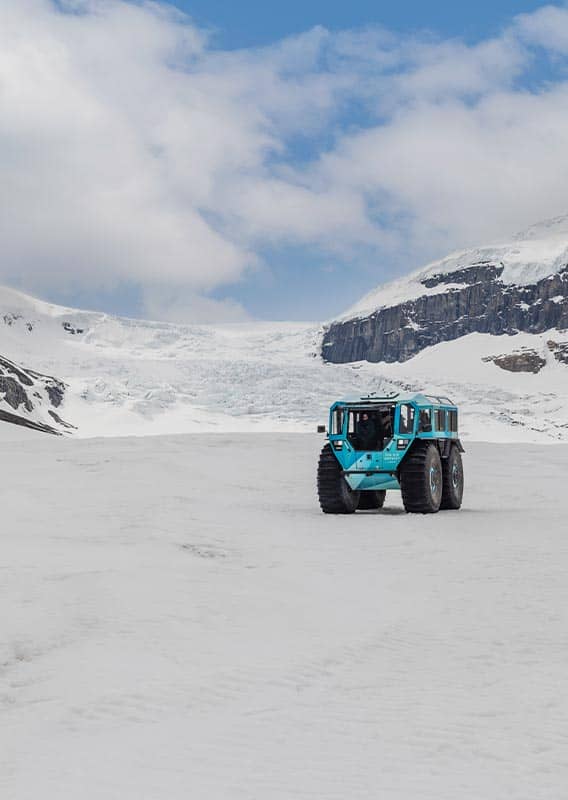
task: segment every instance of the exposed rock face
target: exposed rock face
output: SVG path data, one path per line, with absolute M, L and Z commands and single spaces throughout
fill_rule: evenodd
M 0 356 L 0 420 L 51 433 L 58 434 L 73 427 L 60 418 L 53 410 L 61 405 L 65 392 L 65 384 L 59 380 L 22 367 L 7 359 Z
M 555 359 L 559 362 L 563 364 L 568 364 L 568 341 L 562 342 L 556 342 L 550 339 L 547 343 L 548 348 L 553 354 Z
M 495 356 L 491 356 L 482 360 L 487 361 L 491 361 L 499 367 L 504 370 L 512 372 L 523 372 L 537 374 L 546 364 L 546 359 L 539 355 L 535 350 L 527 348 L 510 354 Z
M 11 327 L 17 322 L 22 320 L 22 314 L 15 314 L 10 312 L 3 315 L 2 319 L 5 324 Z M 32 322 L 24 322 L 26 328 L 28 332 L 32 332 L 34 327 Z
M 29 399 L 23 386 L 14 378 L 0 375 L 0 395 L 4 394 L 4 400 L 9 406 L 15 410 L 22 406 L 29 412 L 33 411 L 33 406 Z
M 85 333 L 83 328 L 74 327 L 70 322 L 64 321 L 62 324 L 63 329 L 68 333 L 72 335 L 81 334 Z
M 503 264 L 479 263 L 453 272 L 429 276 L 421 281 L 426 290 L 446 285 L 448 290 L 433 294 L 429 294 L 389 307 L 381 308 L 369 316 L 332 323 L 324 334 L 322 355 L 324 360 L 334 363 L 345 363 L 363 360 L 374 362 L 404 362 L 427 347 L 475 332 L 501 335 L 522 332 L 541 333 L 551 328 L 568 329 L 568 265 L 550 276 L 530 285 L 505 285 L 500 279 L 503 269 Z

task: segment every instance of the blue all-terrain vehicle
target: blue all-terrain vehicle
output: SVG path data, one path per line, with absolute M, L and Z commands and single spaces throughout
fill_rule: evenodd
M 401 490 L 405 511 L 419 513 L 434 513 L 441 509 L 460 509 L 462 501 L 464 478 L 461 454 L 464 450 L 458 437 L 458 409 L 448 398 L 419 394 L 407 395 L 349 397 L 334 403 L 330 410 L 328 440 L 320 455 L 317 480 L 319 502 L 323 513 L 348 514 L 360 510 L 378 509 L 383 506 L 387 490 Z M 325 431 L 323 426 L 317 430 Z

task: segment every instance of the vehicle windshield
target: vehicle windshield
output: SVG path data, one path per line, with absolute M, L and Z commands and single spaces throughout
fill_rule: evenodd
M 346 410 L 348 418 L 347 438 L 355 450 L 372 451 L 382 451 L 393 437 L 394 421 L 394 412 L 395 406 L 391 404 L 386 405 L 353 408 Z

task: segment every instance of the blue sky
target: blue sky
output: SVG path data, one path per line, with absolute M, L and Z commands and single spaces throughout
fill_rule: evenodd
M 317 25 L 322 25 L 332 30 L 381 25 L 402 33 L 428 28 L 441 36 L 459 36 L 471 41 L 497 33 L 516 14 L 533 11 L 544 4 L 536 0 L 478 0 L 471 2 L 428 0 L 389 0 L 349 0 L 343 3 L 336 0 L 287 0 L 283 2 L 266 2 L 262 0 L 241 0 L 235 3 L 224 0 L 176 0 L 175 5 L 188 14 L 200 25 L 211 28 L 220 47 L 239 48 L 267 44 L 286 36 L 299 33 Z
M 534 222 L 566 212 L 568 204 L 568 8 L 565 3 L 513 2 L 341 2 L 178 0 L 173 4 L 110 0 L 8 0 L 0 5 L 0 66 L 5 90 L 0 96 L 0 227 L 4 233 L 0 281 L 58 302 L 129 315 L 184 321 L 233 321 L 247 319 L 330 319 L 377 285 L 455 250 L 506 237 Z

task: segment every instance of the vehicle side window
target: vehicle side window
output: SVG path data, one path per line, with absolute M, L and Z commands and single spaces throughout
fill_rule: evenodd
M 333 415 L 332 434 L 341 434 L 343 426 L 343 409 L 336 409 Z
M 356 412 L 352 411 L 349 412 L 348 430 L 348 434 L 353 435 L 355 434 L 356 430 Z
M 419 413 L 419 424 L 420 422 L 419 430 L 423 431 L 428 432 L 432 430 L 431 412 L 431 408 L 422 408 Z
M 399 433 L 404 434 L 409 434 L 414 432 L 415 410 L 413 406 L 403 404 L 400 408 L 400 414 Z
M 445 410 L 441 409 L 436 409 L 434 413 L 435 413 L 435 425 L 437 431 L 445 431 L 446 427 L 446 414 Z
M 458 432 L 458 415 L 457 410 L 450 410 L 448 413 L 449 418 L 448 427 L 451 432 Z

